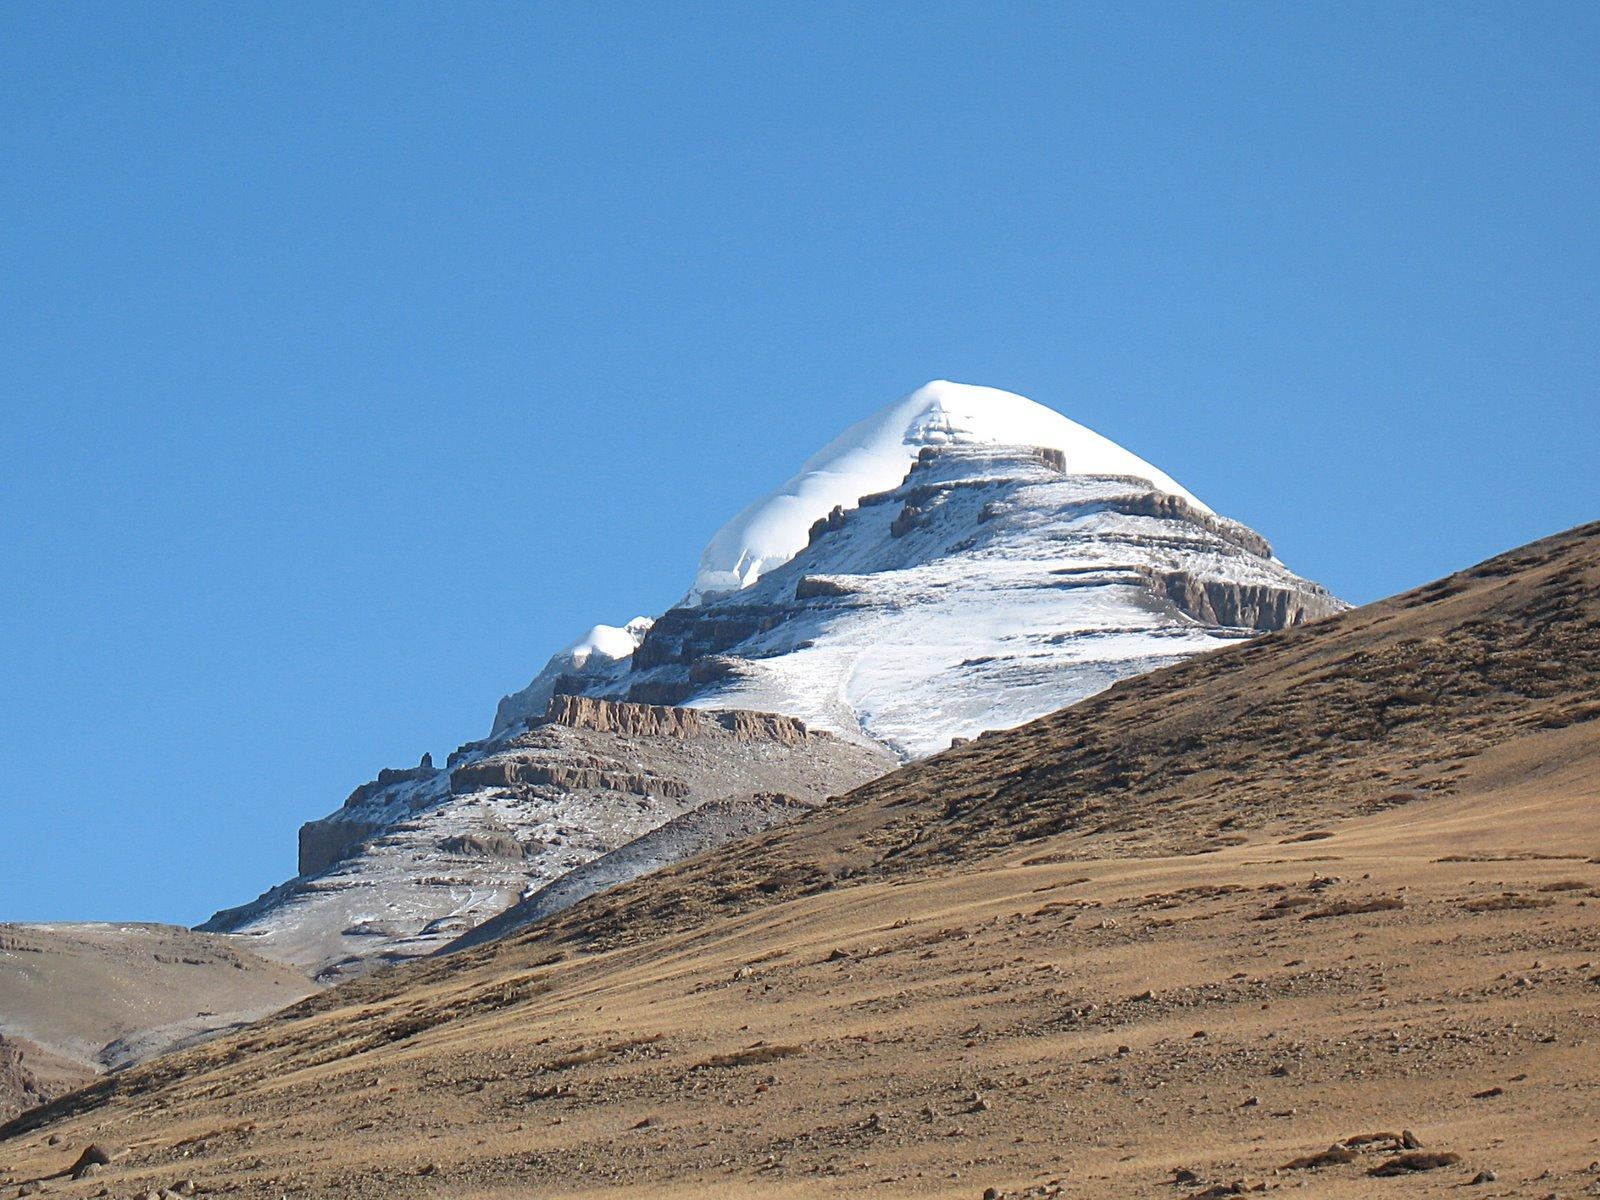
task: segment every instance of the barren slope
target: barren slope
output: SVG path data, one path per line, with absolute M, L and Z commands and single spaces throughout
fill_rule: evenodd
M 800 821 L 590 900 L 504 942 L 347 984 L 236 1036 L 130 1071 L 6 1128 L 0 1163 L 16 1181 L 65 1166 L 92 1137 L 132 1147 L 106 1176 L 58 1192 L 123 1194 L 185 1177 L 244 1196 L 884 1195 L 1210 1196 L 1231 1183 L 1330 1197 L 1453 1195 L 1483 1170 L 1498 1176 L 1468 1195 L 1579 1196 L 1600 1185 L 1600 1010 L 1600 526 L 1586 526 L 1402 597 L 1129 682 L 1086 704 L 893 774 Z M 1401 1154 L 1390 1140 L 1355 1136 L 1406 1131 L 1453 1162 L 1387 1179 L 1367 1172 Z M 1321 1167 L 1288 1167 L 1341 1142 Z
M 0 1111 L 6 1115 L 63 1092 L 103 1070 L 116 1068 L 255 1020 L 318 989 L 300 972 L 249 953 L 236 939 L 158 924 L 61 923 L 0 925 Z

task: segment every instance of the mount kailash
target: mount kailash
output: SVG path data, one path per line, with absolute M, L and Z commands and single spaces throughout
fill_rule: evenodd
M 445 764 L 383 771 L 332 814 L 301 829 L 300 874 L 249 904 L 217 914 L 203 929 L 252 935 L 252 948 L 333 978 L 383 962 L 434 952 L 498 915 L 478 936 L 533 920 L 642 873 L 786 819 L 906 761 L 1073 704 L 1125 678 L 1237 640 L 1340 611 L 1344 604 L 1279 563 L 1260 534 L 1213 511 L 1156 467 L 1046 407 L 1005 391 L 939 381 L 926 385 L 846 430 L 777 490 L 746 508 L 709 541 L 686 599 L 661 617 L 596 628 L 553 658 L 526 688 L 501 700 L 489 737 L 458 749 Z

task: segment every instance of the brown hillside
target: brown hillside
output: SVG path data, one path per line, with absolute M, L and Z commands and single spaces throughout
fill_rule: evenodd
M 1401 597 L 1122 684 L 1095 700 L 898 772 L 799 822 L 591 900 L 509 941 L 339 987 L 247 1031 L 104 1081 L 0 1130 L 0 1183 L 62 1170 L 93 1139 L 129 1150 L 93 1180 L 50 1185 L 61 1195 L 135 1195 L 183 1180 L 238 1195 L 505 1197 L 615 1195 L 1215 1196 L 1289 1187 L 1306 1196 L 1443 1196 L 1492 1171 L 1473 1195 L 1600 1195 L 1600 783 L 1600 526 L 1584 526 Z

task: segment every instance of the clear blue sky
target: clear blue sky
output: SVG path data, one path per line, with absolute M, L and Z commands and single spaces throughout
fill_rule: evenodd
M 0 630 L 0 919 L 133 918 L 194 922 L 293 873 L 295 831 L 376 771 L 484 734 L 498 696 L 525 683 L 552 650 L 591 624 L 660 611 L 682 594 L 706 536 L 850 421 L 934 376 L 1006 387 L 1051 404 L 1162 466 L 1214 506 L 1266 533 L 1294 568 L 1364 602 L 1600 514 L 1600 235 L 1600 5 L 1556 4 L 91 5 L 13 2 L 0 9 Z

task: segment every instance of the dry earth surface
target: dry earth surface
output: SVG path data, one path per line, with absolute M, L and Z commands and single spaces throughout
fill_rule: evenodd
M 166 1188 L 253 1197 L 920 1196 L 1208 1197 L 1285 1189 L 1307 1197 L 1600 1196 L 1600 526 L 1584 526 L 1407 595 L 1121 684 L 1092 701 L 892 774 L 801 820 L 589 900 L 503 942 L 343 984 L 242 1032 L 106 1079 L 0 1128 L 0 1179 L 21 1190 L 102 1143 L 114 1161 L 82 1180 L 49 1179 L 52 1195 L 138 1197 Z

